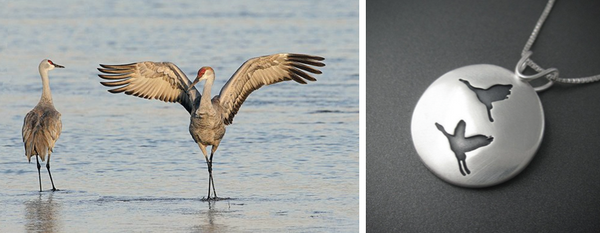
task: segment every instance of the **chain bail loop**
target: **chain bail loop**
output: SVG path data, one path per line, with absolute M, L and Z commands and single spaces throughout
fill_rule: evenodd
M 532 51 L 526 51 L 515 67 L 515 72 L 518 77 L 524 81 L 528 82 L 540 78 L 545 77 L 549 81 L 543 85 L 534 87 L 535 92 L 540 92 L 545 90 L 551 87 L 554 83 L 549 76 L 558 76 L 559 71 L 555 68 L 551 68 L 540 71 L 536 74 L 532 75 L 526 75 L 522 73 L 528 66 L 529 57 L 532 55 Z

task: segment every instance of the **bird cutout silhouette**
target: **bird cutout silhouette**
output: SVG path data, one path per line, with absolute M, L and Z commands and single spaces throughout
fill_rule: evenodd
M 478 135 L 471 136 L 469 137 L 465 137 L 466 124 L 464 120 L 460 120 L 457 125 L 454 131 L 453 135 L 446 132 L 443 126 L 436 122 L 435 124 L 438 129 L 446 136 L 449 142 L 451 150 L 454 152 L 459 164 L 459 169 L 462 175 L 470 174 L 470 170 L 468 168 L 465 160 L 466 158 L 466 152 L 472 151 L 481 147 L 489 145 L 494 139 L 492 136 Z
M 493 108 L 492 103 L 498 101 L 508 99 L 508 97 L 511 93 L 510 91 L 513 85 L 509 84 L 497 84 L 485 89 L 472 86 L 467 80 L 459 79 L 459 80 L 467 85 L 467 87 L 475 93 L 479 101 L 486 106 L 488 115 L 490 122 L 494 122 L 494 121 L 491 115 L 491 109 Z

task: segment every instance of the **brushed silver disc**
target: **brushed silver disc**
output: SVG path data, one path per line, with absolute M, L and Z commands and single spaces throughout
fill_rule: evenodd
M 430 85 L 419 100 L 412 116 L 411 131 L 414 145 L 423 163 L 438 177 L 452 184 L 465 187 L 485 187 L 495 185 L 510 179 L 522 171 L 533 158 L 542 140 L 544 129 L 544 117 L 542 105 L 537 94 L 528 82 L 523 81 L 512 72 L 504 68 L 493 65 L 482 64 L 462 67 L 444 74 Z

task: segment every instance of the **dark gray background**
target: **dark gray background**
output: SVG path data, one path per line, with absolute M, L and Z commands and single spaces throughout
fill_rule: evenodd
M 600 88 L 600 83 L 577 86 L 569 85 L 556 85 L 539 95 L 545 110 L 546 129 L 541 147 L 531 163 L 521 174 L 506 183 L 486 189 L 466 189 L 447 184 L 432 174 L 421 162 L 411 141 L 410 122 L 413 110 L 420 96 L 433 81 L 448 71 L 467 65 L 484 63 L 498 65 L 513 71 L 525 43 L 547 2 L 543 1 L 479 1 L 473 0 L 451 1 L 424 1 L 420 0 L 390 1 L 368 0 L 367 5 L 367 133 L 367 231 L 372 232 L 490 231 L 585 232 L 600 230 Z M 600 1 L 559 1 L 555 5 L 533 48 L 533 59 L 544 67 L 557 67 L 562 77 L 578 77 L 600 74 Z

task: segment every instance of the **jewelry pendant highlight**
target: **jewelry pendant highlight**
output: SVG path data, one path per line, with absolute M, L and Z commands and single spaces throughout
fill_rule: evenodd
M 428 169 L 440 178 L 452 184 L 465 187 L 486 187 L 501 183 L 517 175 L 527 166 L 535 154 L 541 142 L 544 129 L 544 117 L 542 105 L 536 92 L 528 82 L 518 77 L 515 73 L 498 66 L 483 64 L 458 68 L 443 75 L 430 85 L 419 100 L 413 114 L 411 126 L 413 143 L 422 161 Z

